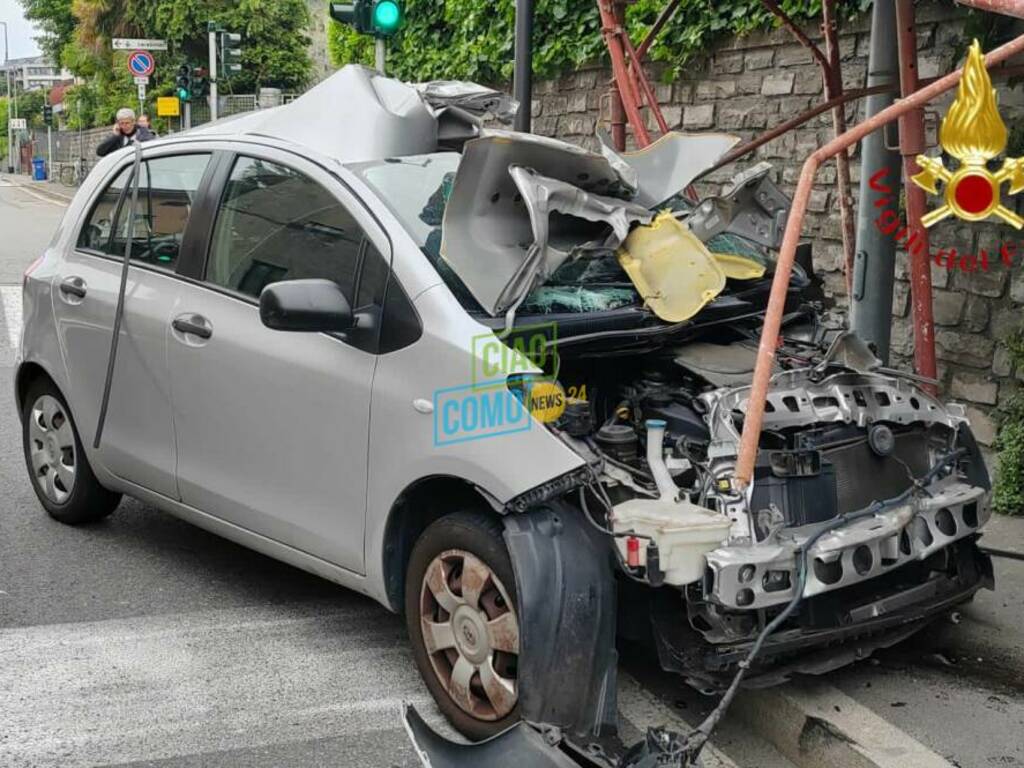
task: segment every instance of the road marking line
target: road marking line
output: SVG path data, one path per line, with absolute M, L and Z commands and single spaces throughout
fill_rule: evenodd
M 279 605 L 0 630 L 0 710 L 4 724 L 0 748 L 1 765 L 78 766 L 151 760 L 392 730 L 404 742 L 401 720 L 402 702 L 412 702 L 436 728 L 442 718 L 417 672 L 401 621 L 369 601 L 348 596 L 332 602 Z
M 19 347 L 23 319 L 22 314 L 22 307 L 21 286 L 0 285 L 0 324 L 4 333 L 0 333 L 0 365 L 8 365 L 12 364 Z

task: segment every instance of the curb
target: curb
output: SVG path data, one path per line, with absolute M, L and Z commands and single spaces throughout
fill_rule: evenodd
M 732 712 L 800 768 L 954 768 L 951 763 L 903 731 L 836 689 L 819 681 L 800 681 L 769 690 L 747 690 L 733 702 Z
M 28 181 L 15 174 L 2 174 L 0 177 L 14 186 L 24 190 L 37 193 L 53 199 L 62 203 L 70 203 L 74 196 L 74 192 L 67 192 L 53 188 L 56 183 L 48 182 L 38 182 Z

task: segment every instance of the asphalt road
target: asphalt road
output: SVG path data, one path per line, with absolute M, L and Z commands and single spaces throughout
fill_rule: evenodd
M 20 278 L 26 266 L 42 251 L 60 220 L 64 207 L 23 189 L 5 186 L 0 176 L 0 467 L 0 766 L 158 765 L 163 766 L 417 766 L 398 717 L 403 702 L 413 703 L 448 734 L 414 667 L 401 621 L 371 601 L 214 536 L 130 499 L 102 524 L 73 530 L 48 518 L 37 503 L 24 470 L 12 391 L 12 368 L 20 325 Z M 1024 563 L 998 562 L 1002 592 L 985 596 L 965 615 L 1008 648 L 1009 668 L 963 654 L 952 641 L 966 633 L 949 627 L 830 677 L 832 684 L 964 768 L 1024 765 L 1024 685 L 1020 667 Z M 692 721 L 707 711 L 709 704 L 643 658 L 626 658 L 620 701 L 626 738 L 646 725 Z M 715 742 L 741 766 L 789 768 L 790 763 L 741 725 L 726 719 Z M 1023 527 L 1004 523 L 999 540 L 1024 542 Z

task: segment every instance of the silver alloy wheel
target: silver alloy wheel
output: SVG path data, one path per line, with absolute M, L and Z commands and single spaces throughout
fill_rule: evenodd
M 71 423 L 63 405 L 51 395 L 42 395 L 33 403 L 28 426 L 29 452 L 34 480 L 49 500 L 57 504 L 63 504 L 70 496 L 74 487 L 77 466 L 74 436 Z
M 514 710 L 518 697 L 516 674 L 519 651 L 519 628 L 514 605 L 500 579 L 484 562 L 470 553 L 460 550 L 447 550 L 434 558 L 424 574 L 420 598 L 420 618 L 424 643 L 434 671 L 452 699 L 463 711 L 475 718 L 488 721 L 500 720 Z

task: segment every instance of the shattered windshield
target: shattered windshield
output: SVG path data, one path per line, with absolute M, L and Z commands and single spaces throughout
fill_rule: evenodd
M 354 164 L 349 166 L 371 187 L 399 220 L 464 307 L 474 314 L 486 314 L 462 280 L 441 256 L 442 228 L 444 214 L 461 158 L 458 152 L 446 152 Z M 519 309 L 521 314 L 587 313 L 642 304 L 636 289 L 618 262 L 613 249 L 590 252 L 585 257 L 567 261 L 558 268 L 545 283 L 528 294 Z

